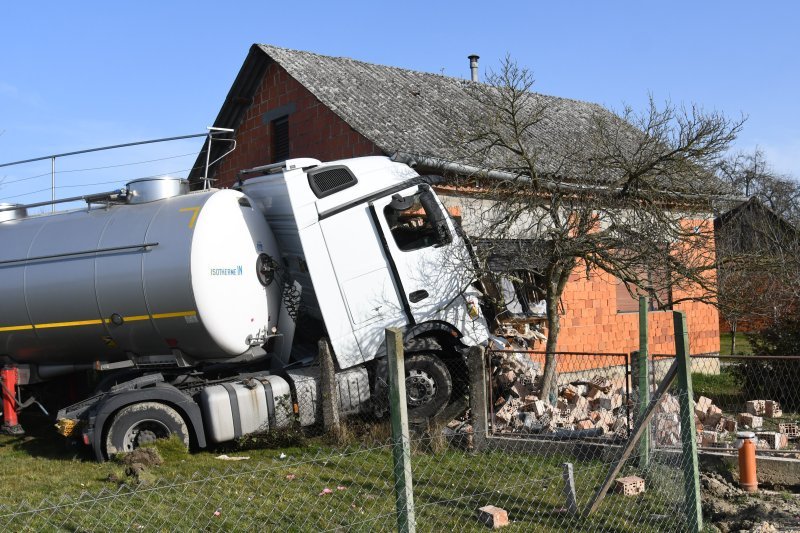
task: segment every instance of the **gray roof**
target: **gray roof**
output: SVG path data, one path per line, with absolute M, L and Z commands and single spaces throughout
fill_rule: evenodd
M 463 79 L 367 63 L 344 57 L 331 57 L 259 44 L 260 49 L 278 63 L 322 102 L 352 127 L 388 154 L 398 151 L 429 155 L 453 161 L 458 160 L 459 154 L 453 144 L 452 128 L 456 118 L 470 116 L 476 102 L 467 91 L 472 82 Z M 558 150 L 559 141 L 573 138 L 575 131 L 586 129 L 594 113 L 608 113 L 604 108 L 595 104 L 550 96 L 536 95 L 548 109 L 548 113 L 535 127 L 535 138 L 541 145 L 540 155 L 546 153 L 546 148 Z
M 454 146 L 452 131 L 459 118 L 463 121 L 475 111 L 475 100 L 468 92 L 472 82 L 462 79 L 363 62 L 343 57 L 333 57 L 261 44 L 253 46 L 214 124 L 221 127 L 236 127 L 243 116 L 267 66 L 275 61 L 315 96 L 359 133 L 374 143 L 386 154 L 401 152 L 430 156 L 449 161 L 459 161 L 459 146 Z M 559 155 L 569 148 L 577 133 L 588 129 L 595 114 L 613 115 L 603 107 L 593 103 L 537 94 L 535 100 L 547 106 L 547 113 L 535 127 L 530 141 L 534 143 L 542 171 L 558 173 Z

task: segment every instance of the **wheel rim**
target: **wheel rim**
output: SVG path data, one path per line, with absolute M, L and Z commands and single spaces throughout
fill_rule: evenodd
M 131 451 L 146 444 L 152 443 L 159 439 L 165 439 L 170 437 L 171 433 L 169 428 L 162 422 L 155 420 L 143 420 L 131 426 L 126 432 L 122 441 L 124 451 Z
M 435 397 L 436 391 L 436 386 L 435 381 L 431 375 L 424 371 L 415 369 L 410 369 L 406 378 L 406 386 L 407 404 L 411 407 L 418 407 L 430 401 Z

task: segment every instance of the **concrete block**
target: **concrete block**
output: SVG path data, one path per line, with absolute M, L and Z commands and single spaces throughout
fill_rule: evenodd
M 612 410 L 621 406 L 622 404 L 622 396 L 616 393 L 609 396 L 605 396 L 596 398 L 593 407 L 596 409 L 601 409 Z
M 703 447 L 713 447 L 719 440 L 717 432 L 708 432 L 704 431 L 700 436 L 700 445 Z

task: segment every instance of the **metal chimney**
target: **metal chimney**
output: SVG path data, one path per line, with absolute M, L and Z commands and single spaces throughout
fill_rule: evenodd
M 478 64 L 479 56 L 474 54 L 467 56 L 470 61 L 471 81 L 474 82 L 479 82 L 478 68 Z

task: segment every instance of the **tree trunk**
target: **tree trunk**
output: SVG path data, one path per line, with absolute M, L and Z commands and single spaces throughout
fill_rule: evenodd
M 542 384 L 541 399 L 555 405 L 558 392 L 557 388 L 556 357 L 556 351 L 558 335 L 560 328 L 560 318 L 558 312 L 558 299 L 547 302 L 547 311 L 548 327 L 544 373 L 542 379 Z
M 550 266 L 547 273 L 548 280 L 546 297 L 548 329 L 546 347 L 545 366 L 542 378 L 542 390 L 540 396 L 543 400 L 555 405 L 558 393 L 557 386 L 557 369 L 556 352 L 558 337 L 560 330 L 560 318 L 558 306 L 567 282 L 574 267 L 574 261 L 566 265 L 557 263 Z
M 736 339 L 737 323 L 735 320 L 730 323 L 731 328 L 731 346 L 730 355 L 736 355 Z

